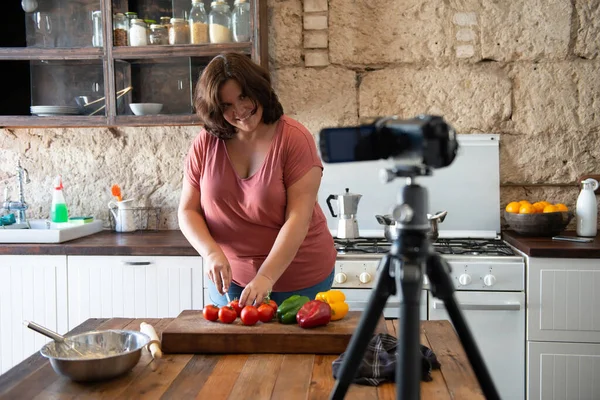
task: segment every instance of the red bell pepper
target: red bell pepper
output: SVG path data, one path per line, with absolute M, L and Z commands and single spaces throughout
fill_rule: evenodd
M 311 328 L 326 325 L 330 322 L 332 313 L 330 305 L 320 300 L 311 300 L 302 306 L 296 315 L 296 319 L 300 327 L 305 328 Z

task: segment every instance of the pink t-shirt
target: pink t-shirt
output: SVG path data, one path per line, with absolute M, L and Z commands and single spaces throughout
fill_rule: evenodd
M 278 122 L 270 148 L 260 169 L 253 175 L 245 179 L 239 178 L 230 161 L 224 142 L 202 130 L 193 142 L 185 162 L 185 176 L 190 184 L 201 191 L 201 209 L 211 235 L 221 247 L 229 261 L 232 268 L 234 283 L 244 287 L 252 280 L 268 255 L 285 220 L 286 202 L 286 190 L 315 166 L 323 168 L 313 137 L 307 129 L 298 122 L 283 115 Z M 312 286 L 324 280 L 333 270 L 336 257 L 336 250 L 322 210 L 316 201 L 308 232 L 294 259 L 274 286 L 273 291 L 282 292 L 298 290 Z

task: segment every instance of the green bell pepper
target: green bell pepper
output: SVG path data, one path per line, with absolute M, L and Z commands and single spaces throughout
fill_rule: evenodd
M 277 310 L 277 319 L 280 323 L 287 324 L 291 324 L 296 323 L 296 315 L 300 308 L 310 300 L 307 296 L 293 295 L 282 302 L 279 306 Z

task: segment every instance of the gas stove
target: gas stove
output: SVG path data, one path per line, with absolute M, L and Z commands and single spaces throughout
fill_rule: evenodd
M 433 243 L 434 250 L 440 254 L 445 255 L 486 256 L 515 256 L 514 251 L 503 241 L 499 239 L 489 239 L 454 238 L 450 239 L 439 239 Z M 379 254 L 389 252 L 392 243 L 384 239 L 378 238 L 334 239 L 336 248 L 339 255 L 350 254 Z

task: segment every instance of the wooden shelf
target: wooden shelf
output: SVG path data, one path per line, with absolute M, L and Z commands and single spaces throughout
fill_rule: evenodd
M 115 117 L 114 124 L 110 125 L 119 126 L 166 126 L 189 125 L 199 125 L 199 120 L 197 116 L 192 114 L 186 115 L 168 115 L 163 115 L 133 116 L 119 116 Z
M 192 114 L 184 115 L 166 115 L 130 116 L 118 116 L 113 119 L 103 116 L 54 116 L 50 117 L 26 116 L 0 116 L 0 128 L 26 128 L 49 127 L 106 127 L 129 126 L 133 127 L 140 126 L 174 126 L 199 125 L 199 120 L 197 116 Z
M 71 48 L 67 49 L 47 48 L 5 48 L 0 47 L 0 60 L 94 60 L 96 59 L 101 60 L 104 56 L 104 49 L 91 47 L 87 48 Z
M 33 128 L 40 127 L 89 127 L 108 126 L 108 118 L 104 116 L 50 116 L 46 117 L 34 116 L 0 116 L 0 127 L 5 128 L 18 128 L 29 127 Z
M 113 47 L 112 52 L 112 58 L 123 60 L 134 59 L 157 58 L 186 57 L 212 57 L 220 53 L 227 51 L 236 51 L 245 53 L 251 55 L 252 43 L 246 43 L 211 44 L 193 45 L 174 45 L 154 46 L 124 47 Z

